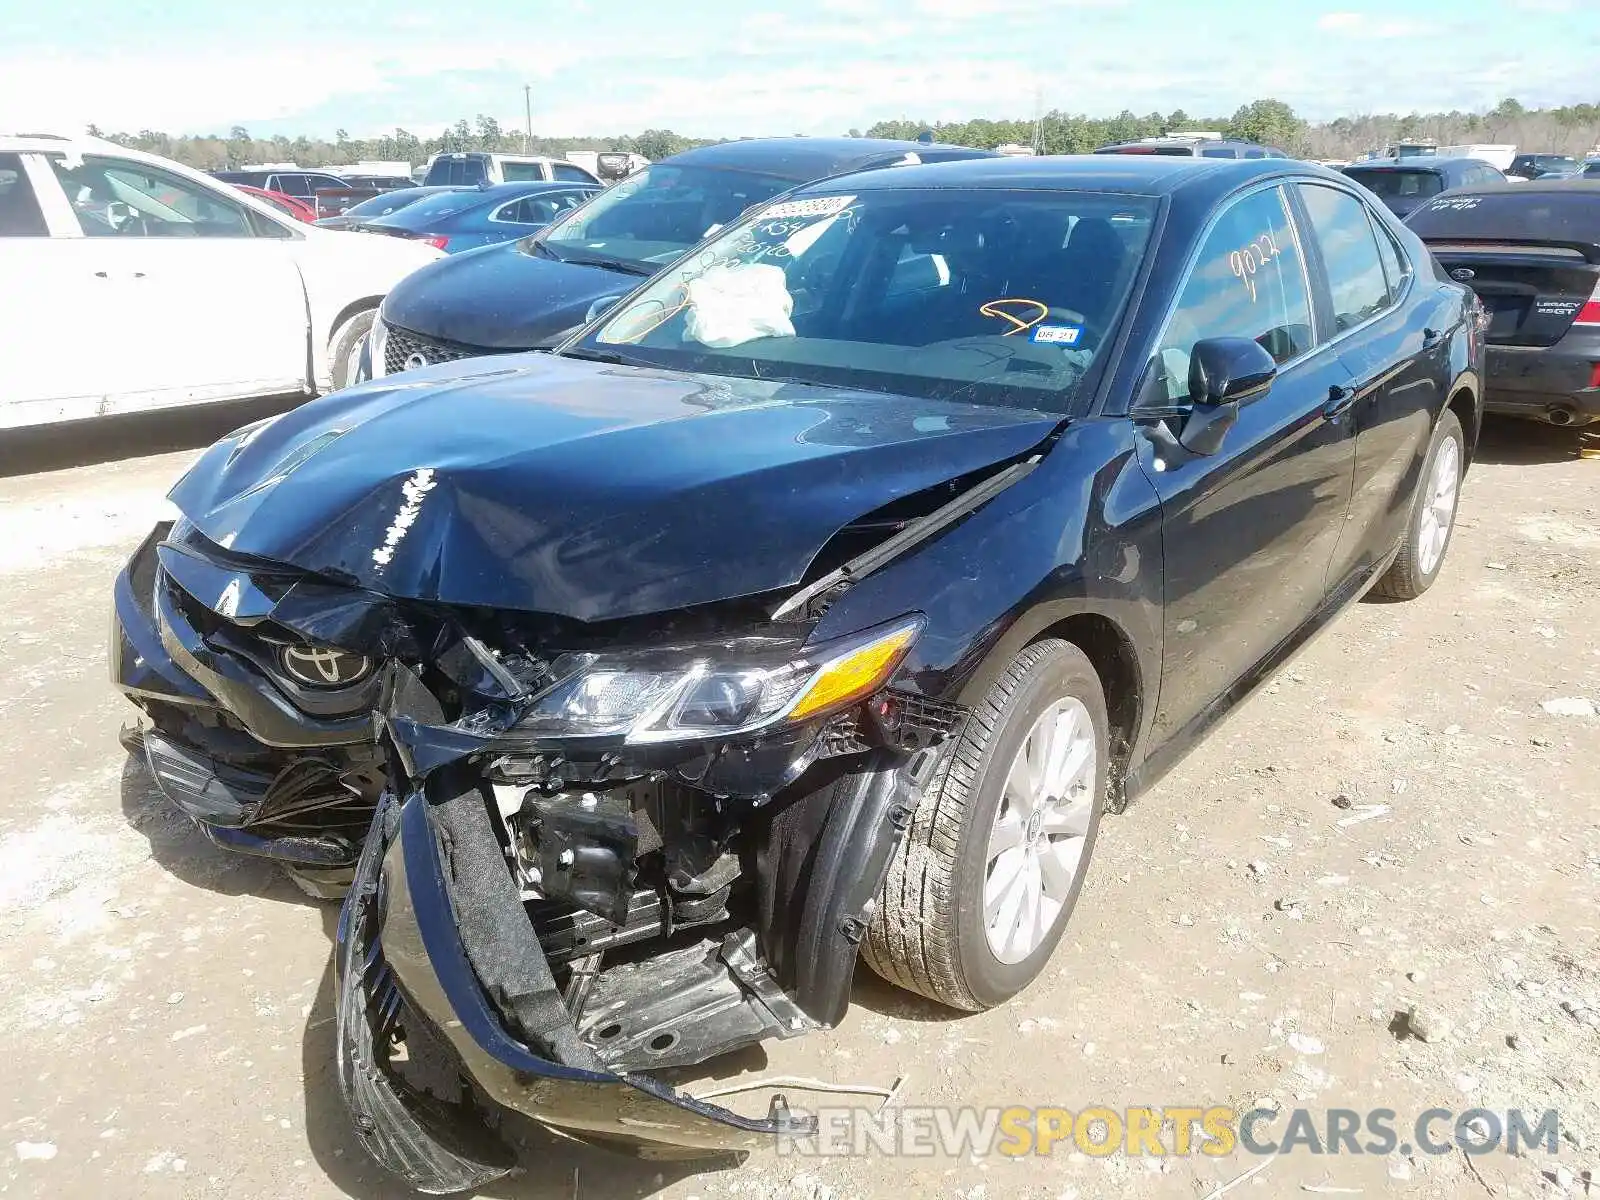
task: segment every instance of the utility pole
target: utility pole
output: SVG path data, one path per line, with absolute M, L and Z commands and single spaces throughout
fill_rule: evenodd
M 525 101 L 525 129 L 523 143 L 523 153 L 527 155 L 530 151 L 532 131 L 531 122 L 531 85 L 524 85 Z
M 1034 115 L 1032 145 L 1033 152 L 1036 156 L 1042 154 L 1042 119 L 1043 115 L 1042 100 L 1042 89 L 1036 86 L 1034 97 Z

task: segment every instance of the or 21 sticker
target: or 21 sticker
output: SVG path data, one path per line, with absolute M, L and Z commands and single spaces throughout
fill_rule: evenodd
M 1083 331 L 1081 326 L 1069 325 L 1038 325 L 1031 331 L 1030 340 L 1036 343 L 1069 346 L 1076 345 Z

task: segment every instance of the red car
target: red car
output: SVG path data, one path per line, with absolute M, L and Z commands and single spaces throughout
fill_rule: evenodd
M 236 188 L 270 204 L 297 220 L 308 223 L 314 223 L 317 218 L 315 210 L 303 200 L 283 193 L 235 183 Z

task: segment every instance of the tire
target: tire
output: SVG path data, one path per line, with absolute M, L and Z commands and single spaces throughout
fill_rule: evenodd
M 875 972 L 893 984 L 957 1009 L 975 1011 L 998 1006 L 1025 988 L 1042 972 L 1069 920 L 1084 879 L 1105 805 L 1109 767 L 1108 719 L 1102 684 L 1087 657 L 1070 642 L 1051 638 L 1026 647 L 1008 665 L 974 712 L 959 739 L 947 748 L 890 863 L 882 894 L 863 941 L 862 955 Z M 991 881 L 990 840 L 1003 802 L 1014 815 L 1007 779 L 1036 725 L 1065 704 L 1075 730 L 1093 737 L 1094 763 L 1083 768 L 1071 807 L 1074 829 L 1082 827 L 1081 848 L 1068 888 L 1056 887 L 1059 905 L 1040 940 L 1022 956 L 1014 943 L 1005 957 L 996 953 L 985 917 L 984 892 Z M 1028 856 L 1041 843 L 1025 839 L 1019 852 Z M 1037 876 L 1041 880 L 1062 878 L 1060 867 Z M 995 858 L 993 878 L 998 886 L 1003 864 Z M 1031 820 L 1023 829 L 1037 839 Z M 1041 811 L 1062 813 L 1046 804 Z
M 373 308 L 360 311 L 346 321 L 337 331 L 330 346 L 330 390 L 339 390 L 354 385 L 361 349 L 372 328 L 377 310 Z
M 1442 569 L 1453 534 L 1465 461 L 1465 442 L 1461 426 L 1454 412 L 1446 408 L 1436 424 L 1415 492 L 1403 544 L 1398 556 L 1373 589 L 1375 596 L 1393 600 L 1416 599 L 1431 587 Z M 1448 515 L 1441 515 L 1440 480 L 1435 476 L 1447 471 L 1453 461 L 1455 472 L 1449 488 Z M 1437 549 L 1434 554 L 1427 543 L 1429 535 Z M 1437 531 L 1443 519 L 1442 542 Z

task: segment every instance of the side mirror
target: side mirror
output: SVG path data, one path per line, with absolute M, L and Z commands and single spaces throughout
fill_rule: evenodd
M 1193 407 L 1184 421 L 1178 441 L 1193 453 L 1210 456 L 1220 450 L 1227 432 L 1235 424 L 1240 406 L 1258 399 L 1269 391 L 1276 374 L 1277 364 L 1269 353 L 1255 341 L 1247 338 L 1225 337 L 1201 340 L 1191 350 L 1189 369 L 1189 391 Z

